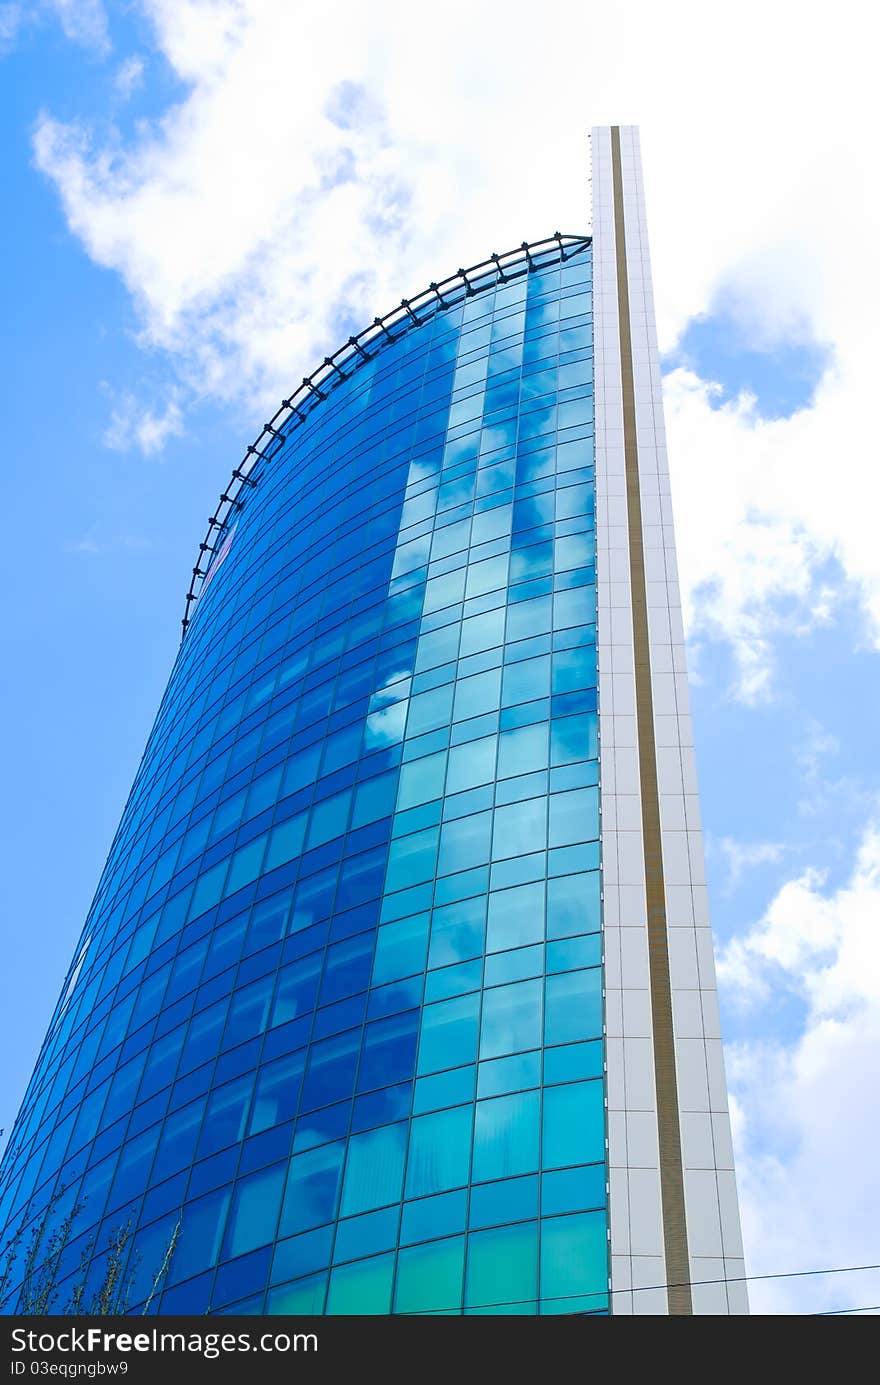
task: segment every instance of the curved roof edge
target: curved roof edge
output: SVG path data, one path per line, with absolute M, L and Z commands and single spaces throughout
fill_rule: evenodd
M 361 364 L 372 359 L 382 347 L 401 338 L 413 325 L 421 325 L 441 310 L 454 305 L 516 275 L 535 268 L 535 257 L 545 266 L 556 257 L 562 262 L 591 242 L 590 235 L 564 235 L 558 232 L 543 240 L 522 243 L 517 249 L 492 256 L 469 269 L 461 268 L 440 282 L 433 282 L 414 298 L 401 300 L 401 304 L 351 338 L 307 376 L 262 429 L 231 476 L 208 523 L 208 529 L 192 573 L 182 625 L 184 637 L 213 566 L 230 515 L 242 505 L 241 491 L 256 485 L 259 478 L 253 474 L 261 461 L 269 461 L 281 448 L 289 436 L 289 427 L 305 420 L 315 405 L 328 397 L 335 377 L 349 378 Z

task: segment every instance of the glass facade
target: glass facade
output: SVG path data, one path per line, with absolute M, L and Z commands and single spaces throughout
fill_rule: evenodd
M 6 1235 L 75 1213 L 57 1275 L 62 1300 L 85 1254 L 98 1285 L 114 1232 L 130 1226 L 130 1308 L 143 1307 L 155 1269 L 176 1235 L 170 1270 L 150 1310 L 166 1313 L 578 1313 L 607 1311 L 606 1173 L 596 685 L 591 242 L 559 239 L 438 293 L 433 310 L 402 317 L 297 410 L 242 489 L 212 547 L 215 552 L 1 1170 L 0 1219 Z

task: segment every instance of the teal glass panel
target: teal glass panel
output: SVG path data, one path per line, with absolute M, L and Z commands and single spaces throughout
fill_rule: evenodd
M 389 1254 L 370 1258 L 334 1268 L 330 1276 L 326 1312 L 333 1315 L 381 1315 L 390 1312 L 392 1283 L 395 1257 Z
M 324 1311 L 327 1281 L 327 1274 L 318 1275 L 270 1290 L 266 1303 L 266 1313 L 270 1315 L 281 1315 L 304 1316 L 320 1314 Z
M 466 1310 L 497 1314 L 520 1314 L 536 1312 L 538 1269 L 538 1222 L 534 1221 L 518 1225 L 474 1232 L 469 1236 L 465 1300 Z
M 543 1137 L 542 1154 L 545 1167 L 601 1161 L 604 1157 L 605 1123 L 603 1088 L 600 1080 L 550 1087 L 544 1092 Z
M 545 1216 L 604 1207 L 606 1203 L 606 1172 L 604 1164 L 598 1163 L 583 1167 L 562 1169 L 545 1173 L 541 1181 L 541 1208 Z
M 465 1242 L 464 1237 L 454 1237 L 400 1250 L 398 1257 L 398 1267 L 394 1311 L 400 1313 L 460 1313 L 462 1300 Z
M 538 1211 L 539 1183 L 536 1175 L 503 1179 L 497 1181 L 473 1186 L 471 1190 L 469 1221 L 471 1229 L 524 1220 L 535 1217 Z M 580 1210 L 566 1206 L 556 1209 L 561 1211 Z
M 570 1216 L 545 1218 L 541 1228 L 540 1286 L 543 1313 L 601 1312 L 607 1305 L 608 1274 L 607 1263 L 606 1224 L 604 1212 L 597 1211 Z
M 552 1084 L 602 1076 L 604 1057 L 602 1039 L 547 1049 L 544 1054 L 544 1080 L 548 1085 Z
M 478 1102 L 475 1110 L 473 1178 L 475 1182 L 530 1172 L 538 1167 L 540 1119 L 540 1094 L 535 1090 Z

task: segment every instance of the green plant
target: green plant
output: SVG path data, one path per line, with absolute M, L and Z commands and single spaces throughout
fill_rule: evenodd
M 140 1262 L 139 1256 L 129 1254 L 133 1231 L 131 1218 L 111 1232 L 104 1265 L 98 1285 L 90 1291 L 89 1282 L 98 1233 L 87 1240 L 81 1252 L 79 1268 L 61 1307 L 58 1303 L 60 1292 L 58 1281 L 63 1255 L 75 1236 L 77 1221 L 83 1210 L 83 1203 L 77 1203 L 56 1225 L 52 1224 L 61 1192 L 50 1201 L 40 1221 L 31 1229 L 24 1255 L 24 1264 L 20 1287 L 14 1288 L 16 1266 L 20 1258 L 22 1230 L 17 1231 L 0 1253 L 0 1312 L 27 1315 L 125 1315 L 130 1309 L 131 1286 Z M 172 1231 L 150 1285 L 142 1311 L 149 1311 L 169 1272 L 180 1233 L 179 1219 Z

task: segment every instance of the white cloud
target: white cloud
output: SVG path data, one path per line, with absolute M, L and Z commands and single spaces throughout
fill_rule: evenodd
M 104 56 L 109 52 L 111 47 L 107 17 L 102 0 L 49 0 L 50 6 L 55 12 L 67 37 L 74 41 L 94 50 L 100 55 Z
M 548 4 L 538 26 L 531 6 L 449 1 L 440 27 L 426 6 L 334 0 L 317 10 L 276 0 L 141 0 L 161 51 L 187 93 L 127 143 L 44 114 L 35 133 L 36 162 L 57 186 L 69 224 L 94 259 L 122 275 L 137 306 L 145 345 L 168 352 L 178 379 L 193 394 L 240 398 L 256 422 L 348 332 L 445 272 L 545 233 L 583 229 L 587 220 L 586 129 L 618 118 L 641 123 L 661 346 L 670 347 L 689 318 L 722 298 L 757 342 L 812 337 L 832 346 L 834 364 L 811 407 L 788 420 L 762 421 L 747 397 L 713 410 L 710 383 L 678 370 L 666 385 L 685 604 L 694 636 L 728 639 L 737 657 L 737 692 L 756 700 L 772 686 L 774 636 L 782 628 L 797 634 L 834 615 L 833 582 L 850 584 L 862 601 L 869 639 L 880 640 L 880 547 L 873 536 L 880 492 L 872 411 L 879 322 L 863 280 L 880 232 L 880 195 L 873 170 L 873 43 L 860 40 L 866 11 L 845 0 L 829 27 L 818 7 L 745 1 L 724 33 L 724 62 L 700 4 L 584 6 L 569 0 Z
M 13 2 L 0 4 L 0 55 L 10 50 L 24 28 L 44 21 L 50 15 L 58 19 L 66 36 L 73 41 L 92 50 L 100 57 L 105 57 L 111 48 L 107 18 L 102 0 L 33 0 L 27 5 Z
M 742 842 L 730 837 L 721 837 L 717 844 L 719 849 L 726 861 L 728 874 L 727 883 L 729 889 L 733 890 L 746 872 L 762 865 L 775 863 L 780 860 L 786 848 L 782 843 L 772 842 Z
M 821 874 L 810 869 L 783 886 L 758 924 L 721 953 L 718 982 L 757 1008 L 786 990 L 802 1007 L 802 1019 L 794 1038 L 765 1037 L 730 1047 L 728 1073 L 735 1102 L 739 1184 L 750 1274 L 875 1263 L 880 1239 L 880 1208 L 876 1196 L 876 1151 L 880 1127 L 875 1065 L 880 1031 L 880 829 L 875 823 L 865 830 L 849 881 L 831 890 Z M 750 1290 L 754 1310 L 764 1312 L 819 1311 L 835 1307 L 880 1302 L 880 1275 L 755 1283 Z
M 138 56 L 130 56 L 121 63 L 114 76 L 114 88 L 123 100 L 129 99 L 135 90 L 142 84 L 144 75 L 144 63 Z
M 155 411 L 143 406 L 133 395 L 127 394 L 113 405 L 110 423 L 104 435 L 105 445 L 113 450 L 125 452 L 137 447 L 146 457 L 162 450 L 168 438 L 181 435 L 183 431 L 183 416 L 179 403 L 174 399 L 169 400 L 163 409 Z
M 754 700 L 767 692 L 772 673 L 771 638 L 782 628 L 797 634 L 832 619 L 835 599 L 828 572 L 839 569 L 862 601 L 870 640 L 880 642 L 880 554 L 871 517 L 880 503 L 880 475 L 865 465 L 869 399 L 866 362 L 856 359 L 849 368 L 837 367 L 819 384 L 815 404 L 785 419 L 763 420 L 747 395 L 712 408 L 712 386 L 685 369 L 674 370 L 665 380 L 667 427 L 676 510 L 680 568 L 687 623 L 692 636 L 722 636 L 730 641 L 737 660 L 740 695 Z
M 7 51 L 13 45 L 25 18 L 22 6 L 16 3 L 7 3 L 0 5 L 0 53 Z
M 815 718 L 810 718 L 800 736 L 796 751 L 796 756 L 805 776 L 808 781 L 817 781 L 824 762 L 838 753 L 840 746 L 839 739 L 828 731 Z

